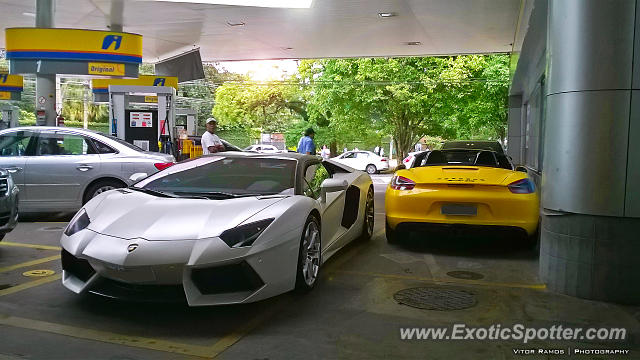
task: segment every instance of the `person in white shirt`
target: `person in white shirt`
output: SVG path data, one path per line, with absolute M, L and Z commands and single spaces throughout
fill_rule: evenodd
M 217 126 L 217 120 L 214 118 L 208 118 L 206 121 L 206 127 L 207 131 L 202 135 L 201 139 L 201 143 L 204 155 L 225 151 L 225 147 L 220 139 L 215 133 Z

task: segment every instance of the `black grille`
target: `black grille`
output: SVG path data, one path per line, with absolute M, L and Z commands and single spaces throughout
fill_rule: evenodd
M 237 264 L 206 268 L 192 269 L 192 280 L 202 294 L 213 294 L 254 291 L 264 285 L 264 283 L 250 265 L 244 261 Z
M 91 266 L 87 260 L 80 259 L 70 254 L 70 253 L 63 249 L 61 253 L 61 257 L 62 265 L 63 270 L 67 271 L 79 279 L 85 282 L 95 274 L 95 270 Z
M 93 285 L 89 291 L 95 294 L 121 299 L 139 302 L 155 302 L 159 303 L 170 302 L 186 302 L 186 297 L 182 285 L 166 285 L 144 284 L 130 284 L 110 279 L 101 276 L 98 281 Z
M 8 189 L 8 179 L 6 178 L 0 178 L 0 195 L 4 195 L 7 193 Z

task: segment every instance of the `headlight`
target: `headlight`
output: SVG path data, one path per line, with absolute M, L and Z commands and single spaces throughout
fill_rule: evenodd
M 90 220 L 87 214 L 85 209 L 81 209 L 71 221 L 67 227 L 64 232 L 65 235 L 70 236 L 86 228 L 90 224 Z
M 234 248 L 251 246 L 253 243 L 268 226 L 273 222 L 274 218 L 267 219 L 247 224 L 238 226 L 232 229 L 229 229 L 223 232 L 220 237 L 228 246 Z

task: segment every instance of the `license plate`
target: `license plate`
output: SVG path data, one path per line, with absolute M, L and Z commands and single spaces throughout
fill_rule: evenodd
M 459 204 L 444 204 L 441 208 L 441 214 L 446 215 L 452 215 L 473 216 L 477 216 L 477 206 L 473 205 Z

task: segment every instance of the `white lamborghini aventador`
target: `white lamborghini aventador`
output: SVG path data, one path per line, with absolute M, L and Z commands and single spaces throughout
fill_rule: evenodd
M 90 292 L 111 297 L 155 301 L 165 301 L 171 298 L 184 299 L 192 306 L 253 302 L 295 289 L 309 290 L 315 286 L 323 262 L 349 242 L 359 237 L 368 238 L 372 236 L 374 221 L 373 185 L 369 175 L 329 160 L 323 162 L 319 157 L 296 154 L 277 154 L 224 153 L 182 162 L 144 179 L 130 187 L 106 192 L 92 199 L 71 220 L 61 237 L 63 275 L 62 284 L 75 293 Z

